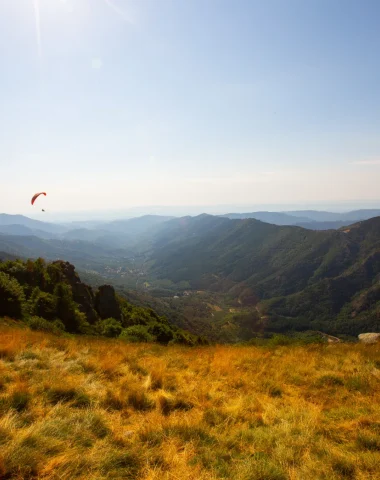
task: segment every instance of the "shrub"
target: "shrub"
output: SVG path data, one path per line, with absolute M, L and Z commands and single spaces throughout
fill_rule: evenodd
M 196 337 L 186 333 L 184 332 L 178 331 L 174 333 L 173 338 L 173 339 L 169 341 L 169 345 L 177 344 L 181 344 L 190 346 L 194 346 L 197 342 L 197 341 Z
M 119 321 L 113 318 L 107 318 L 109 319 L 102 320 L 98 322 L 97 327 L 100 333 L 105 336 L 110 337 L 118 337 L 122 331 L 122 327 Z
M 173 339 L 173 333 L 172 329 L 168 325 L 161 323 L 154 322 L 148 325 L 148 330 L 156 339 L 159 343 L 166 344 Z
M 268 342 L 268 345 L 271 346 L 276 346 L 289 345 L 295 342 L 294 341 L 291 338 L 284 335 L 279 334 L 275 334 Z
M 120 338 L 126 340 L 130 342 L 153 342 L 156 338 L 148 331 L 148 327 L 144 325 L 134 325 L 122 330 L 120 334 Z
M 96 335 L 98 332 L 93 324 L 91 326 L 87 320 L 86 314 L 77 309 L 75 311 L 75 315 L 77 326 L 77 332 L 82 334 L 89 335 Z
M 32 330 L 48 332 L 56 334 L 60 334 L 65 330 L 65 326 L 63 324 L 60 320 L 56 320 L 52 322 L 47 321 L 43 318 L 37 316 L 33 316 L 27 322 L 29 326 Z

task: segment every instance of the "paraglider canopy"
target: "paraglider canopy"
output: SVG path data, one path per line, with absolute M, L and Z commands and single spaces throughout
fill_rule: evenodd
M 46 196 L 46 192 L 38 192 L 40 193 L 36 193 L 35 196 L 34 194 L 31 200 L 31 204 L 34 205 L 35 200 L 41 195 L 42 195 Z

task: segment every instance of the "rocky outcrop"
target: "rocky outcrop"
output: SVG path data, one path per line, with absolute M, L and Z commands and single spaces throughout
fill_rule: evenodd
M 94 324 L 99 318 L 99 317 L 94 307 L 95 296 L 91 287 L 81 282 L 80 278 L 76 272 L 74 267 L 71 263 L 62 261 L 57 261 L 53 264 L 58 264 L 66 280 L 70 285 L 72 289 L 73 299 L 79 306 L 81 312 L 85 313 L 87 320 L 90 324 Z
M 118 320 L 122 319 L 121 309 L 115 295 L 115 289 L 110 285 L 104 285 L 100 286 L 95 295 L 95 308 L 97 312 L 101 319 L 114 318 Z
M 317 333 L 318 333 L 329 343 L 340 343 L 341 341 L 338 337 L 332 336 L 327 334 L 320 331 L 317 331 Z
M 358 335 L 359 341 L 365 344 L 375 344 L 379 342 L 380 342 L 380 333 L 363 333 Z
M 68 262 L 60 261 L 52 262 L 59 266 L 64 280 L 69 283 L 72 289 L 73 299 L 78 305 L 81 312 L 85 313 L 88 323 L 93 324 L 100 319 L 114 318 L 118 320 L 122 319 L 121 309 L 116 298 L 114 287 L 110 285 L 104 285 L 99 287 L 95 294 L 91 287 L 81 282 L 80 278 L 72 264 Z

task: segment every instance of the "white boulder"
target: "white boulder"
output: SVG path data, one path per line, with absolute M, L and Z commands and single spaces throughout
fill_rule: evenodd
M 366 344 L 374 344 L 380 341 L 380 333 L 363 333 L 358 335 L 359 341 Z

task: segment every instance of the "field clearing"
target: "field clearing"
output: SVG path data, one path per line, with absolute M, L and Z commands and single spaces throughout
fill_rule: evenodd
M 25 329 L 2 326 L 0 332 L 0 479 L 135 479 L 142 480 L 183 479 L 206 480 L 217 479 L 252 480 L 380 479 L 380 346 L 353 344 L 263 347 L 210 346 L 193 348 L 176 346 L 166 347 L 154 344 L 126 344 L 121 341 L 83 337 L 64 338 Z

